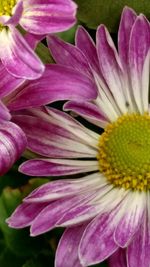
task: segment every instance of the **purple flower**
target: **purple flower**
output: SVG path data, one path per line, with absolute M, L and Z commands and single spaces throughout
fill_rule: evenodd
M 148 96 L 149 80 L 150 30 L 149 23 L 143 15 L 137 16 L 130 8 L 124 8 L 119 29 L 118 42 L 118 53 L 107 30 L 102 24 L 98 27 L 96 38 L 96 47 L 86 31 L 80 27 L 77 32 L 76 39 L 76 46 L 65 43 L 56 37 L 49 37 L 49 45 L 57 64 L 48 68 L 52 78 L 52 83 L 58 91 L 52 94 L 52 99 L 70 99 L 64 106 L 64 110 L 70 110 L 81 116 L 98 127 L 96 132 L 83 125 L 66 113 L 52 108 L 34 108 L 15 113 L 12 120 L 23 129 L 28 139 L 28 149 L 39 155 L 36 159 L 32 159 L 20 165 L 20 171 L 31 176 L 66 176 L 70 178 L 55 181 L 45 184 L 33 191 L 14 212 L 7 221 L 10 227 L 19 228 L 30 226 L 31 235 L 35 236 L 46 232 L 56 227 L 67 227 L 59 243 L 56 254 L 56 267 L 78 267 L 96 264 L 108 258 L 111 267 L 150 267 L 150 225 L 149 202 L 150 178 L 150 121 Z M 72 175 L 79 175 L 78 179 L 73 179 Z M 100 135 L 100 128 L 104 128 L 104 132 Z
M 33 51 L 33 50 L 28 44 L 25 39 L 18 30 L 15 26 L 19 25 L 26 31 L 32 34 L 37 35 L 44 35 L 48 33 L 59 32 L 68 29 L 75 24 L 75 18 L 76 10 L 77 6 L 70 0 L 54 0 L 56 1 L 48 0 L 15 0 L 9 1 L 3 0 L 0 6 L 0 58 L 2 62 L 8 71 L 15 76 L 20 78 L 31 79 L 35 79 L 41 76 L 44 70 L 44 66 L 40 60 Z

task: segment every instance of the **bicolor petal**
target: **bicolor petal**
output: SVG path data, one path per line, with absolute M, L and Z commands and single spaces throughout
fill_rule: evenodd
M 120 23 L 118 35 L 118 45 L 119 55 L 123 66 L 125 71 L 128 72 L 129 56 L 128 58 L 129 49 L 129 45 L 130 37 L 132 29 L 133 26 L 137 16 L 135 12 L 131 9 L 127 7 L 126 6 L 123 10 Z
M 114 231 L 115 227 L 115 223 L 114 218 L 113 219 L 114 214 L 109 214 L 105 213 L 107 214 L 102 214 L 97 216 L 87 227 L 84 233 L 80 242 L 79 250 L 79 254 L 80 260 L 83 266 L 93 265 L 103 261 L 113 253 L 117 250 L 118 247 L 114 241 L 112 234 Z
M 44 73 L 41 78 L 31 82 L 26 83 L 21 89 L 19 93 L 12 99 L 8 106 L 12 110 L 17 110 L 32 107 L 39 106 L 60 100 L 75 100 L 80 99 L 80 100 L 84 99 L 90 100 L 96 98 L 97 94 L 97 89 L 93 81 L 85 75 L 83 75 L 78 71 L 73 70 L 70 68 L 59 65 L 52 64 L 54 65 L 47 65 L 46 69 Z
M 86 228 L 86 224 L 84 225 L 79 226 L 72 228 L 68 228 L 64 233 L 60 241 L 59 242 L 56 254 L 55 266 L 58 267 L 62 267 L 62 263 L 65 267 L 82 267 L 82 266 L 79 260 L 78 253 L 78 249 L 79 243 L 85 228 Z M 72 261 L 68 261 L 68 258 L 72 259 L 70 260 Z
M 56 36 L 49 35 L 47 38 L 48 44 L 48 46 L 51 52 L 53 57 L 57 63 L 58 64 L 67 66 L 72 68 L 75 70 L 79 71 L 85 75 L 86 75 L 92 78 L 92 71 L 88 62 L 88 61 L 80 49 L 77 48 L 77 47 L 70 44 L 60 39 Z
M 72 111 L 85 118 L 90 122 L 100 127 L 104 128 L 109 122 L 105 115 L 101 110 L 97 108 L 97 106 L 93 104 L 88 102 L 74 101 L 67 101 L 69 102 L 65 103 L 64 107 L 63 107 L 65 111 L 71 110 Z
M 149 73 L 149 63 L 150 59 L 149 55 L 150 47 L 150 27 L 149 23 L 143 15 L 140 15 L 136 20 L 133 26 L 129 45 L 129 58 L 130 76 L 134 98 L 136 104 L 140 113 L 147 112 L 148 108 L 148 95 L 149 81 L 149 77 L 145 74 L 143 78 L 143 71 L 145 71 L 145 67 L 144 67 L 146 59 L 147 59 L 146 68 Z M 138 33 L 141 32 L 141 34 Z
M 22 203 L 21 206 L 20 204 L 10 218 L 7 219 L 7 223 L 8 223 L 10 227 L 21 228 L 29 226 L 33 221 L 39 213 L 40 212 L 47 206 L 45 203 L 37 203 L 33 205 L 34 204 L 26 203 Z
M 10 29 L 3 29 L 0 34 L 0 57 L 2 61 L 3 64 L 7 70 L 7 71 L 13 75 L 18 78 L 28 79 L 31 80 L 36 79 L 40 77 L 44 71 L 44 66 L 43 64 L 30 47 L 25 40 L 21 35 L 18 30 L 13 27 L 8 28 Z
M 117 103 L 119 103 L 119 107 L 122 112 L 125 113 L 127 112 L 126 103 L 125 97 L 123 93 L 123 84 L 122 67 L 121 62 L 116 49 L 110 35 L 107 30 L 102 24 L 97 30 L 97 50 L 100 66 L 100 68 L 105 79 L 105 80 L 109 87 L 111 92 Z
M 47 1 L 38 2 L 28 1 L 24 6 L 24 12 L 21 18 L 20 23 L 21 25 L 25 30 L 34 34 L 44 34 L 56 32 L 60 32 L 68 29 L 75 24 L 76 20 L 75 17 L 77 6 L 74 2 L 67 0 L 68 1 L 56 0 L 55 3 L 51 0 Z
M 100 73 L 100 70 L 98 62 L 98 58 L 95 44 L 88 32 L 81 26 L 79 26 L 77 30 L 76 35 L 75 41 L 76 45 L 83 53 L 87 59 L 90 65 L 95 72 Z
M 70 160 L 48 159 L 32 159 L 34 160 L 30 160 L 24 163 L 20 166 L 19 170 L 24 173 L 31 176 L 54 176 L 65 175 L 69 175 L 77 173 L 83 173 L 87 171 L 90 172 L 95 171 L 98 169 L 98 165 L 97 161 L 93 160 L 94 161 L 85 161 L 87 162 L 75 160 Z
M 150 257 L 149 253 L 150 245 L 150 232 L 149 219 L 147 216 L 147 214 L 145 214 L 144 220 L 142 224 L 141 223 L 140 228 L 136 234 L 136 235 L 132 242 L 128 247 L 127 252 L 127 258 L 128 266 L 131 267 L 141 266 L 142 267 L 149 267 L 150 263 Z
M 0 152 L 1 150 L 0 156 L 1 160 L 0 161 L 0 175 L 2 175 L 8 171 L 16 160 L 19 158 L 25 149 L 27 144 L 25 135 L 19 127 L 11 122 L 2 120 L 0 122 Z

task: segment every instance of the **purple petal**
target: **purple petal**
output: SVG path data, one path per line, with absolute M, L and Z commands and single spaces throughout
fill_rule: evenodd
M 97 49 L 99 60 L 101 70 L 106 82 L 107 83 L 114 98 L 122 113 L 127 113 L 126 102 L 123 92 L 123 79 L 122 68 L 120 60 L 113 42 L 106 28 L 102 25 L 98 27 L 97 34 Z
M 68 29 L 74 25 L 76 21 L 75 17 L 76 13 L 77 5 L 73 2 L 68 0 L 66 1 L 61 1 L 55 0 L 55 2 L 51 0 L 49 2 L 45 1 L 28 5 L 24 7 L 24 12 L 20 21 L 21 26 L 28 32 L 30 32 L 34 34 L 44 34 L 56 32 L 60 32 Z
M 0 119 L 5 120 L 10 120 L 11 119 L 11 115 L 10 115 L 9 111 L 5 105 L 0 101 Z
M 36 217 L 42 210 L 43 209 L 47 206 L 47 204 L 39 203 L 34 203 L 28 204 L 30 203 L 24 203 L 20 205 L 19 205 L 13 213 L 10 218 L 7 219 L 7 224 L 8 222 L 9 227 L 16 228 L 23 228 L 29 226 Z
M 23 1 L 21 0 L 22 1 L 17 1 L 17 2 L 15 6 L 15 11 L 13 15 L 4 23 L 4 25 L 8 25 L 9 27 L 9 25 L 13 26 L 11 25 L 16 26 L 18 23 L 19 25 L 19 22 L 23 12 Z
M 45 35 L 38 35 L 32 34 L 27 32 L 24 36 L 25 39 L 30 46 L 33 50 L 35 49 L 38 43 L 46 37 Z
M 132 242 L 128 247 L 127 252 L 127 258 L 128 266 L 135 267 L 139 266 L 142 267 L 149 267 L 150 265 L 150 252 L 149 254 L 150 248 L 150 228 L 148 214 L 145 214 L 145 219 L 140 226 L 140 228 L 136 234 L 135 237 Z M 148 206 L 149 208 L 149 204 L 148 202 Z
M 25 198 L 25 201 L 32 202 L 37 202 L 48 201 L 63 198 L 61 197 L 66 197 L 78 194 L 83 191 L 95 189 L 99 184 L 100 177 L 96 175 L 96 174 L 92 174 L 81 179 L 71 179 L 59 180 L 51 182 L 50 182 L 34 190 L 29 196 Z
M 7 96 L 9 94 L 15 90 L 16 90 L 17 86 L 18 88 L 20 84 L 21 85 L 24 81 L 23 79 L 16 78 L 9 73 L 1 62 L 0 63 L 0 98 Z M 6 103 L 7 103 L 6 99 L 5 102 Z
M 0 125 L 0 152 L 1 150 L 0 157 L 0 175 L 2 175 L 8 171 L 16 160 L 19 158 L 25 149 L 26 145 L 26 139 L 25 135 L 22 131 L 18 126 L 11 122 L 8 122 L 1 120 Z
M 102 111 L 95 105 L 91 103 L 87 102 L 81 102 L 80 100 L 78 101 L 71 101 L 67 102 L 64 106 L 64 110 L 66 111 L 71 110 L 78 114 L 84 118 L 85 118 L 92 123 L 100 127 L 105 126 L 108 122 L 108 121 Z
M 97 216 L 102 210 L 102 206 L 101 199 L 103 202 L 103 200 L 108 192 L 110 191 L 110 187 L 108 185 L 106 181 L 103 184 L 101 180 L 101 183 L 94 188 L 90 187 L 90 191 L 88 191 L 88 187 L 85 194 L 84 191 L 82 193 L 83 197 L 85 195 L 85 198 L 82 199 L 81 203 L 79 203 L 79 205 L 74 207 L 67 211 L 67 213 L 58 221 L 57 225 L 62 227 L 69 227 L 73 225 L 78 225 L 85 222 L 90 220 Z M 97 196 L 100 196 L 98 203 L 97 202 Z
M 92 77 L 91 72 L 91 70 L 87 60 L 83 53 L 76 47 L 68 43 L 67 43 L 60 39 L 56 36 L 49 35 L 47 39 L 48 41 L 48 45 L 53 57 L 58 64 L 70 67 L 71 68 L 76 69 L 76 70 L 89 76 Z
M 109 267 L 127 267 L 126 256 L 126 250 L 120 249 L 119 249 L 113 254 L 112 254 L 108 261 L 109 263 Z
M 128 64 L 129 64 L 128 60 L 129 44 L 130 36 L 132 28 L 133 25 L 135 21 L 137 16 L 136 14 L 131 8 L 125 7 L 123 10 L 121 18 L 120 27 L 119 25 L 118 42 L 118 48 L 120 57 L 125 70 L 128 71 Z
M 28 148 L 33 151 L 41 155 L 56 158 L 54 157 L 61 158 L 74 158 L 95 157 L 96 153 L 95 149 L 94 149 L 89 146 L 84 144 L 74 135 L 66 129 L 59 125 L 60 120 L 55 120 L 56 124 L 53 122 L 51 117 L 49 115 L 49 121 L 36 117 L 25 115 L 17 115 L 12 118 L 15 123 L 20 126 L 25 133 L 27 137 L 28 141 Z
M 79 141 L 82 148 L 82 144 L 86 144 L 88 150 L 88 147 L 97 150 L 97 144 L 99 137 L 99 135 L 85 127 L 75 119 L 68 114 L 57 109 L 51 108 L 45 106 L 45 107 L 27 109 L 27 110 L 16 111 L 12 114 L 15 114 L 15 119 L 18 118 L 18 123 L 20 122 L 19 117 L 20 119 L 21 114 L 38 118 L 43 121 L 50 125 L 54 126 L 53 131 L 51 130 L 52 133 L 56 134 L 55 129 L 56 129 L 60 136 L 65 137 L 68 139 Z M 55 139 L 52 140 L 55 141 L 55 144 L 59 141 Z M 63 144 L 67 146 L 67 143 Z M 76 150 L 74 147 L 73 150 L 74 148 L 76 152 Z
M 24 85 L 20 91 L 14 98 L 8 106 L 11 109 L 15 110 L 44 105 L 58 100 L 77 100 L 79 99 L 84 101 L 93 99 L 97 97 L 97 89 L 95 83 L 90 79 L 88 77 L 77 71 L 75 71 L 69 68 L 53 64 L 54 65 L 48 65 L 45 72 L 41 78 L 35 81 L 29 82 Z
M 72 198 L 60 199 L 50 204 L 44 209 L 42 210 L 33 222 L 31 228 L 31 234 L 32 236 L 36 236 L 38 235 L 46 232 L 49 231 L 55 227 L 57 223 L 68 210 L 73 206 L 78 205 L 78 203 L 82 200 L 82 196 L 77 196 Z
M 58 226 L 69 227 L 73 225 L 77 225 L 83 223 L 92 219 L 98 214 L 98 209 L 97 211 L 96 205 L 88 203 L 82 203 L 76 207 L 70 209 L 58 222 Z M 88 199 L 91 200 L 91 198 Z M 93 198 L 95 197 L 94 195 Z M 89 202 L 91 201 L 86 201 Z M 92 193 L 91 194 L 92 196 Z
M 93 265 L 101 262 L 111 255 L 114 251 L 116 251 L 118 247 L 114 241 L 113 237 L 113 233 L 116 225 L 115 221 L 114 216 L 117 212 L 112 213 L 108 214 L 106 213 L 98 216 L 87 226 L 86 230 L 85 230 L 80 243 L 79 252 L 79 256 L 81 263 L 85 266 Z
M 2 62 L 8 71 L 9 72 L 16 77 L 21 78 L 32 80 L 32 79 L 36 79 L 41 76 L 44 70 L 44 66 L 40 60 L 33 51 L 25 40 L 21 35 L 18 30 L 12 27 L 9 30 L 3 29 L 1 33 L 0 34 L 0 57 L 2 61 Z
M 81 226 L 75 227 L 67 229 L 64 233 L 61 239 L 60 239 L 56 253 L 55 267 L 63 267 L 61 266 L 70 267 L 82 267 L 82 266 L 79 260 L 78 253 L 78 247 L 83 233 L 86 226 L 87 225 L 83 225 Z M 67 260 L 70 259 L 72 260 Z
M 22 164 L 21 165 L 19 169 L 19 171 L 28 175 L 33 176 L 61 176 L 65 175 L 76 174 L 80 173 L 89 172 L 93 171 L 98 170 L 98 165 L 97 161 L 89 161 L 71 160 L 44 159 L 32 159 L 34 160 L 29 160 Z
M 81 26 L 80 25 L 76 33 L 76 43 L 77 47 L 81 50 L 86 57 L 92 68 L 94 70 L 98 73 L 100 72 L 98 61 L 98 58 L 96 48 L 94 43 L 91 37 L 85 29 Z
M 142 114 L 145 110 L 147 113 L 148 109 L 148 96 L 149 74 L 148 74 L 144 77 L 145 79 L 143 82 L 142 79 L 144 65 L 150 49 L 150 27 L 149 23 L 143 15 L 140 15 L 136 20 L 133 27 L 130 40 L 129 51 L 129 56 L 130 70 L 131 80 L 133 91 L 134 98 L 138 108 Z M 144 84 L 141 83 L 144 82 Z M 148 60 L 149 61 L 149 57 Z M 148 63 L 149 66 L 149 62 Z
M 145 204 L 145 192 L 144 195 L 139 195 L 139 193 L 133 192 L 133 195 L 131 199 L 130 195 L 126 204 L 125 211 L 126 209 L 125 214 L 124 214 L 119 222 L 114 234 L 114 238 L 117 244 L 121 247 L 126 247 L 130 241 L 133 237 L 133 236 L 138 230 L 143 219 Z

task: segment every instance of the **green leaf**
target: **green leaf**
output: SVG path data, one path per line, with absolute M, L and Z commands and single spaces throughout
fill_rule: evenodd
M 45 265 L 43 264 L 37 260 L 34 260 L 32 259 L 26 262 L 26 263 L 21 266 L 24 267 L 42 267 Z
M 12 267 L 12 266 L 16 267 L 20 267 L 22 265 L 23 259 L 20 258 L 13 254 L 10 250 L 5 247 L 2 251 L 1 249 L 0 258 L 0 266 L 3 267 Z
M 0 198 L 0 227 L 3 233 L 7 248 L 13 253 L 19 256 L 20 257 L 25 257 L 33 255 L 37 252 L 35 251 L 40 251 L 42 246 L 43 248 L 45 244 L 45 241 L 41 236 L 36 238 L 30 237 L 29 234 L 29 229 L 16 230 L 14 229 L 9 228 L 6 223 L 6 218 L 8 218 L 14 210 L 20 203 L 22 198 L 22 194 L 21 190 L 17 189 L 6 188 L 3 192 Z M 33 179 L 30 187 L 25 188 L 26 192 L 30 189 L 35 187 L 35 183 L 37 187 L 37 185 L 41 184 L 41 179 L 37 179 L 34 184 L 34 179 Z
M 78 19 L 88 27 L 94 29 L 96 29 L 98 25 L 102 23 L 106 25 L 112 33 L 113 32 L 117 32 L 121 13 L 124 6 L 128 6 L 133 8 L 138 13 L 144 13 L 149 19 L 150 17 L 150 1 L 148 0 L 136 1 L 138 0 L 106 0 L 108 1 L 100 0 L 75 0 L 79 7 L 77 17 L 78 15 Z
M 6 188 L 3 192 L 0 198 L 0 227 L 3 233 L 9 233 L 9 229 L 5 221 L 10 215 L 18 204 L 21 202 L 21 194 L 19 190 L 17 189 L 12 190 L 11 188 Z
M 42 43 L 41 42 L 37 45 L 36 52 L 40 58 L 43 62 L 45 64 L 49 63 L 53 63 L 54 62 L 50 54 L 50 52 L 48 48 Z
M 57 33 L 58 36 L 65 41 L 70 43 L 74 43 L 74 39 L 76 30 L 77 29 L 77 25 L 75 25 L 75 26 L 68 30 L 63 32 Z
M 45 267 L 50 266 L 50 267 L 54 266 L 54 258 L 49 250 L 45 250 L 44 252 L 40 253 L 37 255 L 36 255 L 30 259 L 29 259 L 21 266 L 24 267 Z

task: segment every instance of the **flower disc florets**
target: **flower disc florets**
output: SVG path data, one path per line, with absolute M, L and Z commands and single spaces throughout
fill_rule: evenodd
M 0 16 L 6 15 L 11 16 L 12 14 L 12 10 L 13 8 L 16 4 L 17 0 L 1 0 L 0 7 Z
M 12 14 L 13 7 L 16 5 L 17 0 L 1 0 L 0 5 L 0 16 L 11 16 Z M 0 22 L 0 30 L 1 32 L 4 27 Z
M 146 190 L 146 191 L 150 189 L 150 116 L 147 114 L 142 115 L 138 114 L 130 114 L 122 116 L 115 122 L 108 125 L 103 133 L 100 138 L 99 145 L 99 153 L 98 157 L 99 161 L 100 171 L 105 174 L 108 180 L 116 186 L 124 187 L 126 189 L 130 189 L 142 191 L 142 190 Z

